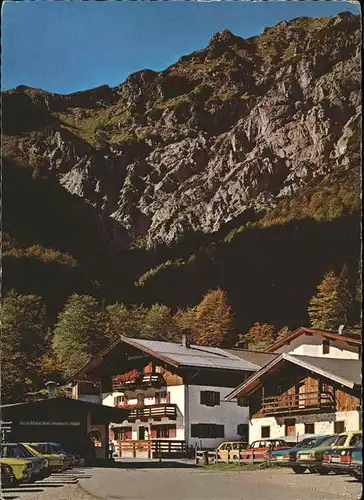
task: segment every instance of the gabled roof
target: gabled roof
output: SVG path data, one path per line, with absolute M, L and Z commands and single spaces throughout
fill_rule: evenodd
M 260 368 L 260 366 L 246 360 L 230 351 L 215 347 L 209 347 L 196 345 L 192 345 L 185 347 L 181 344 L 169 342 L 130 338 L 122 336 L 113 342 L 103 350 L 94 358 L 80 369 L 72 378 L 74 381 L 82 373 L 88 372 L 102 364 L 104 358 L 120 345 L 125 344 L 141 350 L 141 351 L 165 362 L 172 366 L 184 368 L 192 367 L 204 369 L 216 369 L 238 371 L 249 371 L 254 372 Z
M 265 365 L 270 361 L 279 355 L 279 353 L 275 353 L 265 352 L 254 350 L 234 348 L 230 349 L 225 349 L 225 351 L 230 353 L 240 358 L 250 362 L 261 367 Z
M 304 368 L 315 373 L 350 388 L 361 385 L 361 360 L 333 358 L 306 356 L 282 353 L 264 366 L 227 395 L 225 399 L 229 401 L 239 396 L 245 396 L 255 391 L 262 384 L 261 377 L 271 372 L 275 372 L 284 362 L 289 362 Z
M 340 340 L 357 345 L 361 345 L 361 336 L 352 336 L 342 335 L 332 331 L 320 330 L 311 328 L 301 327 L 293 332 L 292 334 L 286 337 L 281 340 L 276 342 L 263 351 L 266 352 L 273 352 L 284 345 L 287 344 L 298 337 L 305 334 L 317 335 L 327 339 Z

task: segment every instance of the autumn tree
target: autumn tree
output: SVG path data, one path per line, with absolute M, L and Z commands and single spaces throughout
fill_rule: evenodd
M 265 323 L 262 324 L 256 321 L 250 328 L 245 338 L 248 342 L 250 348 L 258 350 L 263 350 L 268 347 L 274 342 L 276 338 L 275 331 L 276 330 L 275 326 Z
M 276 335 L 275 341 L 280 341 L 292 334 L 294 332 L 287 326 L 285 326 L 278 331 Z
M 237 340 L 237 335 L 233 329 L 233 316 L 231 308 L 228 303 L 226 292 L 219 289 L 210 291 L 206 294 L 200 304 L 197 305 L 195 312 L 195 325 L 194 327 L 197 344 L 201 345 L 221 347 L 226 347 L 233 346 Z
M 73 294 L 67 301 L 63 311 L 59 314 L 57 322 L 55 326 L 53 340 L 53 349 L 56 355 L 58 361 L 64 368 L 66 375 L 70 375 L 91 359 L 94 355 L 98 353 L 107 342 L 104 319 L 98 303 L 92 296 Z
M 339 275 L 332 270 L 326 272 L 322 281 L 317 287 L 317 293 L 310 299 L 308 311 L 310 319 L 311 326 L 315 328 L 335 330 L 342 324 L 347 324 L 350 316 L 352 305 L 352 296 L 349 288 L 348 271 L 345 265 Z

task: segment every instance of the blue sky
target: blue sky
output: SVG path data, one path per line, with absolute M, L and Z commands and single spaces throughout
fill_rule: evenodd
M 129 74 L 144 68 L 162 70 L 175 62 L 180 56 L 205 47 L 214 33 L 225 28 L 245 38 L 259 34 L 265 27 L 274 25 L 284 19 L 288 20 L 300 16 L 320 17 L 334 15 L 347 10 L 359 14 L 359 6 L 346 1 L 276 1 L 262 2 L 240 1 L 208 2 L 182 1 L 97 1 L 29 0 L 21 2 L 8 1 L 3 4 L 2 29 L 2 89 L 12 88 L 22 84 L 59 93 L 69 93 L 106 84 L 113 86 L 122 83 Z

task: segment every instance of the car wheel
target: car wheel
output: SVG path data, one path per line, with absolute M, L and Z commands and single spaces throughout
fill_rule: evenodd
M 308 469 L 311 474 L 313 474 L 317 473 L 317 472 L 316 468 L 312 467 L 309 467 Z
M 357 471 L 352 471 L 352 473 L 353 477 L 359 481 L 361 480 L 361 474 Z
M 318 468 L 317 471 L 320 475 L 325 475 L 329 474 L 330 470 L 329 472 L 329 469 L 323 468 Z
M 292 469 L 296 474 L 302 474 L 306 471 L 307 467 L 299 466 L 293 466 Z

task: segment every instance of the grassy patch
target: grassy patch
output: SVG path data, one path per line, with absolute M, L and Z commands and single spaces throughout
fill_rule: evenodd
M 169 268 L 177 268 L 183 266 L 187 264 L 191 264 L 197 257 L 193 254 L 186 260 L 180 258 L 173 260 L 169 260 L 162 263 L 154 268 L 150 269 L 139 278 L 134 284 L 135 286 L 140 287 L 144 286 L 146 282 L 157 275 L 161 272 Z
M 259 469 L 259 464 L 255 464 L 251 465 L 252 464 L 225 463 L 218 463 L 214 464 L 211 464 L 203 467 L 204 470 L 209 470 L 218 472 L 233 471 L 239 472 L 244 471 L 256 470 Z
M 106 126 L 123 124 L 129 116 L 128 111 L 119 109 L 120 104 L 106 108 L 94 109 L 75 108 L 66 113 L 59 113 L 57 116 L 64 128 L 68 129 L 73 133 L 92 145 L 97 146 L 98 142 L 95 133 L 98 129 L 101 129 Z
M 177 108 L 181 106 L 186 103 L 190 103 L 191 101 L 190 97 L 186 94 L 184 94 L 177 97 L 169 99 L 156 105 L 155 107 L 159 109 L 164 109 Z

